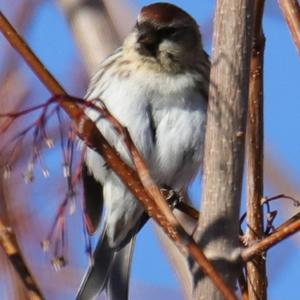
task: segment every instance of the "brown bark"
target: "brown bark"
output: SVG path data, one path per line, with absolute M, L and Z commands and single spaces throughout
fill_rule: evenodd
M 15 235 L 11 228 L 6 226 L 0 218 L 0 243 L 9 260 L 14 267 L 19 276 L 27 290 L 27 295 L 28 299 L 33 300 L 40 300 L 44 299 L 44 298 L 35 280 L 31 274 L 21 253 L 21 251 L 16 239 Z
M 283 13 L 291 32 L 293 39 L 298 50 L 299 55 L 300 53 L 300 9 L 299 2 L 296 0 L 279 0 L 279 4 L 281 8 Z
M 249 0 L 217 0 L 214 29 L 212 63 L 207 128 L 205 143 L 204 174 L 204 186 L 200 220 L 195 236 L 200 246 L 211 260 L 228 284 L 233 288 L 241 269 L 237 263 L 238 257 L 238 237 L 240 202 L 244 159 L 244 146 L 246 126 L 247 105 L 249 82 L 249 72 L 252 36 L 252 22 L 254 2 Z M 197 284 L 195 290 L 195 299 L 223 299 L 222 295 L 211 284 L 206 276 L 199 271 Z
M 246 152 L 247 152 L 247 224 L 248 228 L 246 233 L 247 241 L 250 245 L 263 238 L 264 233 L 263 222 L 263 209 L 261 205 L 261 200 L 263 196 L 263 60 L 265 40 L 262 28 L 262 21 L 264 6 L 264 0 L 255 0 L 254 31 L 252 50 L 250 77 L 249 95 Z M 249 300 L 263 300 L 267 298 L 267 293 L 266 289 L 267 285 L 265 258 L 260 254 L 246 264 L 247 274 Z

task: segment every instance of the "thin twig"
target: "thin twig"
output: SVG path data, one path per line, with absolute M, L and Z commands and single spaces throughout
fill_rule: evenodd
M 300 9 L 299 4 L 297 0 L 278 0 L 280 6 L 282 11 L 290 30 L 299 53 L 300 55 Z
M 279 199 L 283 199 L 290 200 L 296 208 L 300 206 L 300 201 L 296 199 L 295 198 L 285 194 L 279 194 L 271 197 L 266 197 L 266 196 L 261 198 L 261 205 L 263 208 L 263 205 L 267 205 L 267 209 L 269 210 L 270 204 L 270 202 L 272 202 Z M 240 234 L 243 235 L 243 232 L 241 227 L 247 215 L 247 212 L 244 212 L 240 218 Z M 266 235 L 266 232 L 265 233 Z
M 270 197 L 263 197 L 261 200 L 261 205 L 263 205 L 267 203 L 269 203 L 275 200 L 281 199 L 285 199 L 290 200 L 293 204 L 293 205 L 297 207 L 300 206 L 300 201 L 295 198 L 285 194 L 280 194 Z
M 238 281 L 241 292 L 242 300 L 249 300 L 249 295 L 248 290 L 247 281 L 245 277 L 245 274 L 242 272 L 241 272 L 238 278 Z
M 199 220 L 200 214 L 200 212 L 191 206 L 186 203 L 182 202 L 180 202 L 174 207 L 176 208 L 190 217 L 195 220 Z
M 297 214 L 284 223 L 276 229 L 277 230 L 264 239 L 258 242 L 242 251 L 241 255 L 242 259 L 246 262 L 253 258 L 256 255 L 264 252 L 278 244 L 280 242 L 289 237 L 300 230 L 300 213 L 297 213 Z
M 263 215 L 263 208 L 261 205 L 261 199 L 263 196 L 263 152 L 264 154 L 263 133 L 264 128 L 263 121 L 263 68 L 265 39 L 262 28 L 262 22 L 265 0 L 255 0 L 254 23 L 254 30 L 250 70 L 250 72 L 247 130 L 247 141 L 246 145 L 247 159 L 247 221 L 248 227 L 246 235 L 247 241 L 251 244 L 256 241 L 262 239 L 264 234 Z M 263 300 L 267 298 L 267 289 L 266 266 L 264 258 L 258 255 L 246 264 L 247 272 L 248 298 L 252 300 Z
M 155 220 L 176 243 L 180 250 L 188 250 L 188 252 L 202 268 L 204 272 L 208 275 L 223 295 L 225 299 L 237 299 L 233 291 L 224 281 L 196 244 L 194 240 L 187 235 L 181 226 L 173 226 L 172 219 L 169 213 L 167 217 L 157 206 L 157 199 L 153 200 L 145 189 L 136 172 L 123 162 L 117 152 L 107 142 L 97 128 L 95 123 L 86 116 L 83 110 L 78 107 L 75 103 L 61 99 L 59 102 L 62 107 L 72 119 L 77 126 L 78 134 L 85 142 L 89 146 L 99 153 L 122 180 L 137 199 L 142 202 L 149 215 L 153 216 Z M 0 14 L 0 29 L 7 39 L 20 54 L 52 94 L 56 95 L 60 95 L 67 98 L 67 94 L 50 73 L 45 68 L 24 41 L 17 33 L 1 12 Z M 160 206 L 166 206 L 161 203 Z

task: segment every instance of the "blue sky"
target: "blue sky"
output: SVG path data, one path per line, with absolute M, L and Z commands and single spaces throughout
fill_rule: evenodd
M 300 75 L 299 58 L 287 27 L 277 6 L 277 1 L 266 1 L 266 15 L 264 19 L 264 29 L 267 39 L 265 55 L 265 139 L 267 152 L 280 158 L 280 161 L 299 182 L 300 148 L 299 130 L 300 110 L 300 96 L 299 81 Z M 41 59 L 71 94 L 82 93 L 82 90 L 75 89 L 71 84 L 68 75 L 71 68 L 76 74 L 76 65 L 81 64 L 78 52 L 63 16 L 58 13 L 55 7 L 55 1 L 47 1 L 35 13 L 30 29 L 26 35 L 28 42 Z M 135 285 L 139 283 L 172 289 L 175 293 L 178 289 L 178 283 L 169 264 L 161 250 L 159 243 L 153 232 L 153 227 L 150 222 L 142 231 L 138 238 L 132 273 L 132 280 Z M 290 240 L 270 252 L 268 263 L 270 276 L 269 285 L 270 299 L 298 299 L 300 288 L 297 282 L 300 266 L 299 244 Z M 196 18 L 202 29 L 212 29 L 212 17 L 214 5 L 214 1 L 185 1 L 168 1 L 180 6 Z M 34 82 L 36 86 L 33 98 L 41 100 L 45 100 L 49 96 L 46 90 L 36 80 L 33 74 L 24 67 L 28 82 Z M 204 34 L 204 47 L 210 54 L 211 44 L 211 32 Z M 196 203 L 199 198 L 199 180 L 190 189 Z M 137 12 L 141 6 L 152 3 L 152 1 L 132 1 L 135 5 Z M 83 241 L 81 237 L 76 246 L 78 255 L 84 251 Z M 289 259 L 283 258 L 286 248 L 290 248 Z M 270 186 L 266 186 L 266 194 L 270 195 L 274 192 Z M 43 207 L 44 213 L 48 213 L 53 207 L 53 202 L 49 208 Z M 36 182 L 32 188 L 36 193 L 39 189 Z M 75 262 L 83 268 L 84 258 L 81 262 Z M 278 266 L 281 259 L 283 259 L 282 266 Z M 58 300 L 66 298 L 56 298 L 53 300 Z M 8 8 L 4 5 L 4 12 Z M 34 201 L 38 207 L 38 201 Z M 36 251 L 40 251 L 38 245 Z

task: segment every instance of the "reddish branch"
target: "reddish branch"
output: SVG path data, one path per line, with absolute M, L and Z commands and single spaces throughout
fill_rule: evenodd
M 299 4 L 297 0 L 278 0 L 280 6 L 284 16 L 290 29 L 292 35 L 297 48 L 299 53 L 300 53 L 300 9 Z
M 242 251 L 242 252 L 241 256 L 244 261 L 248 261 L 250 260 L 256 255 L 264 252 L 278 244 L 280 242 L 289 237 L 295 233 L 300 230 L 300 213 L 297 213 L 297 214 L 284 223 L 274 232 L 269 236 Z
M 183 202 L 179 202 L 176 206 L 176 208 L 183 212 L 189 216 L 193 219 L 195 220 L 199 220 L 200 215 L 199 211 L 198 211 L 194 208 Z
M 145 168 L 139 169 L 139 175 L 127 165 L 123 162 L 117 152 L 107 142 L 97 128 L 94 122 L 90 120 L 78 106 L 75 102 L 65 101 L 64 97 L 68 98 L 67 94 L 64 90 L 49 72 L 45 68 L 24 41 L 17 33 L 1 12 L 0 14 L 0 29 L 12 46 L 17 50 L 47 88 L 53 95 L 60 95 L 59 103 L 77 126 L 78 134 L 85 142 L 89 146 L 99 153 L 116 173 L 123 181 L 138 200 L 141 201 L 148 213 L 164 230 L 177 245 L 181 251 L 186 250 L 202 268 L 203 270 L 211 279 L 224 296 L 225 299 L 237 299 L 234 293 L 223 280 L 193 240 L 183 229 L 179 224 L 171 212 L 164 199 L 160 196 L 154 200 L 152 196 L 158 196 L 158 189 L 154 183 L 150 179 Z M 139 165 L 143 166 L 143 161 L 138 152 L 136 152 L 134 158 Z M 146 180 L 147 185 L 144 186 Z M 148 182 L 152 183 L 149 186 Z
M 264 234 L 263 222 L 264 218 L 263 213 L 263 208 L 261 205 L 261 200 L 263 196 L 263 117 L 263 62 L 265 39 L 262 28 L 262 22 L 264 7 L 264 0 L 255 0 L 254 25 L 254 30 L 250 70 L 249 96 L 248 109 L 247 134 L 247 142 L 246 146 L 247 158 L 247 223 L 248 227 L 246 235 L 248 243 L 252 244 L 258 240 L 261 240 Z M 252 260 L 246 264 L 247 273 L 248 293 L 249 299 L 256 300 L 263 300 L 267 298 L 267 289 L 266 266 L 264 258 L 260 255 L 256 255 Z

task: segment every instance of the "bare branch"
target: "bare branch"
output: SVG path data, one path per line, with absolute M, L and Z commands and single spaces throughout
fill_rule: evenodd
M 299 2 L 296 0 L 278 0 L 283 13 L 286 20 L 290 29 L 292 35 L 297 48 L 300 55 L 300 11 Z
M 262 253 L 278 244 L 280 242 L 289 237 L 300 230 L 300 213 L 297 213 L 297 214 L 284 223 L 274 232 L 269 236 L 253 245 L 249 247 L 242 251 L 241 256 L 244 261 L 248 261 L 254 257 L 256 255 Z
M 82 1 L 84 0 L 57 0 L 63 10 L 72 28 L 76 42 L 80 50 L 89 74 L 93 73 L 101 60 L 110 54 L 112 50 L 118 47 L 120 42 L 117 34 L 113 28 L 110 18 L 108 16 L 102 1 L 96 0 Z
M 120 38 L 123 40 L 128 34 L 134 25 L 135 21 L 134 6 L 132 2 L 133 1 L 123 0 L 102 0 L 115 28 L 119 34 Z
M 263 62 L 265 39 L 262 28 L 262 22 L 265 0 L 255 0 L 254 27 L 254 31 L 250 72 L 249 98 L 248 109 L 247 138 L 246 148 L 248 165 L 247 172 L 247 222 L 248 228 L 246 234 L 246 240 L 250 245 L 262 238 L 264 234 L 263 221 L 263 209 L 261 205 L 261 200 L 263 196 L 263 132 L 264 128 L 263 123 Z M 267 283 L 265 259 L 261 256 L 257 256 L 253 260 L 248 262 L 246 266 L 247 270 L 247 275 L 249 299 L 254 300 L 263 300 L 267 298 Z
M 40 300 L 44 299 L 37 285 L 35 280 L 27 267 L 24 259 L 21 254 L 21 251 L 19 247 L 14 233 L 11 228 L 7 227 L 0 218 L 0 243 L 6 254 L 7 254 L 8 258 L 14 267 L 16 271 L 20 277 L 28 292 L 28 299 L 33 300 Z
M 232 1 L 228 0 L 217 0 L 214 30 L 214 42 L 210 82 L 208 116 L 205 143 L 204 172 L 204 187 L 199 224 L 195 235 L 200 246 L 205 249 L 205 253 L 214 263 L 216 267 L 231 287 L 233 287 L 241 270 L 237 262 L 239 245 L 238 237 L 240 201 L 242 182 L 244 158 L 244 146 L 246 127 L 247 104 L 249 83 L 249 74 L 252 34 L 252 22 L 254 2 L 249 0 Z M 223 299 L 222 296 L 201 272 L 196 289 L 196 299 Z

